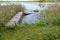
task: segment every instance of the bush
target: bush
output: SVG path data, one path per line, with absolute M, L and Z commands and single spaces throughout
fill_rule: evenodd
M 39 20 L 36 24 L 36 25 L 41 26 L 45 26 L 46 25 L 44 21 L 42 19 L 40 22 Z
M 55 18 L 57 19 L 53 19 L 52 24 L 56 25 L 60 25 L 60 18 Z

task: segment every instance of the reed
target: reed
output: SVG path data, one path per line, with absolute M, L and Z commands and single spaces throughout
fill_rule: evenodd
M 16 14 L 18 14 L 16 13 L 22 11 L 23 13 L 24 7 L 23 9 L 22 5 L 12 5 L 8 6 L 0 6 L 0 22 L 2 23 L 6 23 Z
M 60 18 L 60 4 L 56 4 L 50 7 L 49 8 L 49 9 L 44 11 L 43 13 L 45 16 L 45 21 L 50 24 L 59 25 L 60 25 L 60 20 L 59 22 Z

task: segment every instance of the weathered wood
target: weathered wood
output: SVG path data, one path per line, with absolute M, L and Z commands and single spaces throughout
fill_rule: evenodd
M 8 26 L 14 26 L 16 23 L 17 25 L 17 23 L 22 17 L 23 13 L 22 12 L 18 12 L 10 21 L 5 25 Z

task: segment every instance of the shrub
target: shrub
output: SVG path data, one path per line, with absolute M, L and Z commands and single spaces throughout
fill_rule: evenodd
M 45 26 L 45 22 L 42 20 L 40 22 L 39 20 L 36 24 L 36 25 L 41 26 Z
M 52 24 L 56 25 L 60 25 L 60 18 L 55 18 L 57 19 L 53 19 Z

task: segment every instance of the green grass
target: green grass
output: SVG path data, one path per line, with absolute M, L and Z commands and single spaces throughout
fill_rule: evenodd
M 39 26 L 35 24 L 30 25 L 26 24 L 22 26 L 15 26 L 11 28 L 12 27 L 3 27 L 0 31 L 0 40 L 60 40 L 60 26 Z

